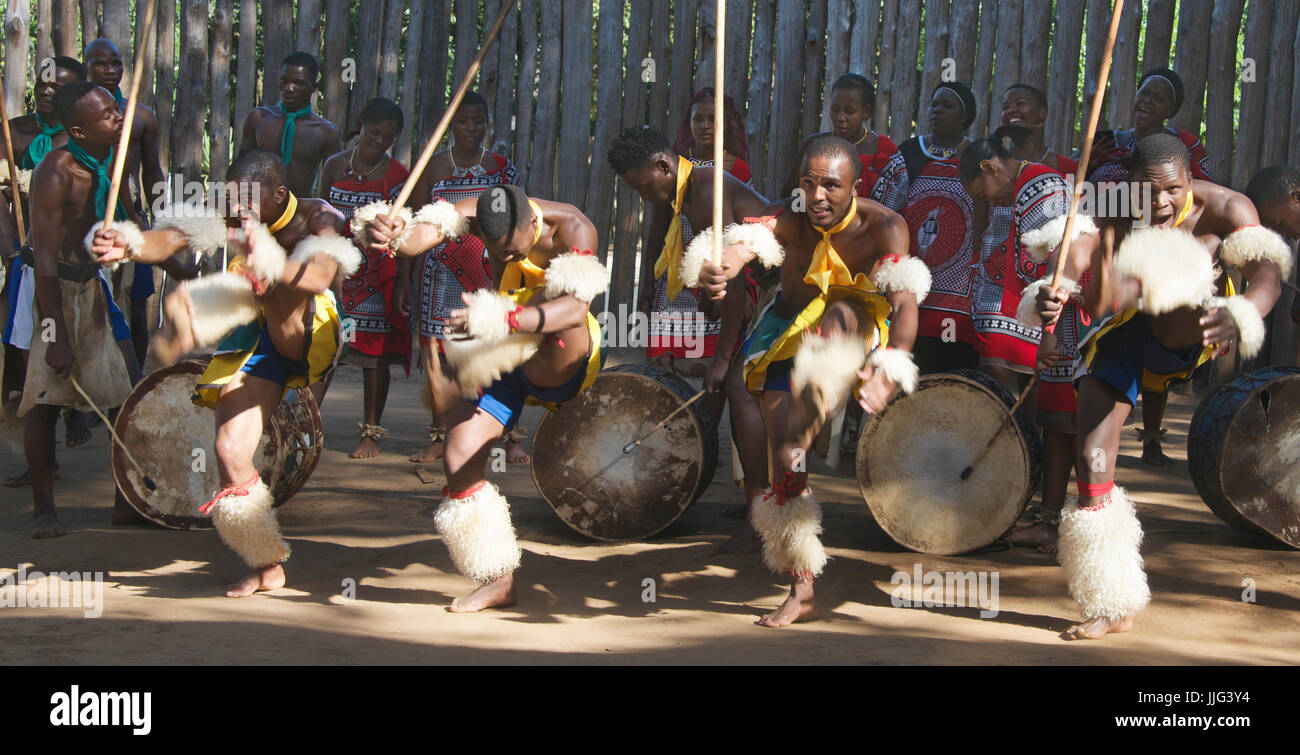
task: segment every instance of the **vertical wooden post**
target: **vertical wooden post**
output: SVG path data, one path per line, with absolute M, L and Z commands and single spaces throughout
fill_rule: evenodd
M 398 91 L 402 29 L 406 4 L 405 0 L 386 0 L 381 39 L 380 64 L 378 69 L 377 96 L 396 100 Z M 357 128 L 354 122 L 345 131 Z M 364 102 L 359 104 L 364 107 Z
M 321 58 L 322 12 L 321 0 L 297 0 L 296 30 L 294 35 L 293 50 L 307 52 L 318 58 Z
M 878 77 L 875 81 L 877 94 L 876 103 L 873 113 L 873 130 L 879 133 L 886 134 L 890 133 L 893 93 L 895 89 L 894 73 L 896 69 L 897 33 L 896 29 L 901 0 L 884 0 L 879 40 Z
M 694 65 L 693 89 L 697 91 L 714 85 L 714 53 L 717 31 L 715 26 L 716 8 L 715 3 L 719 0 L 699 0 L 697 8 L 698 15 Z
M 926 2 L 925 7 L 925 42 L 920 89 L 920 93 L 912 119 L 917 123 L 921 123 L 928 112 L 929 94 L 941 81 L 943 59 L 947 56 L 951 39 L 950 24 L 950 4 L 945 0 L 937 2 Z
M 144 58 L 143 68 L 139 93 L 139 102 L 145 103 L 152 107 L 156 102 L 154 95 L 155 87 L 156 57 L 157 21 L 157 12 L 156 10 L 152 28 L 146 28 L 143 18 L 137 18 L 133 28 L 135 49 L 142 51 Z M 137 6 L 137 12 L 145 15 L 146 8 Z
M 979 0 L 953 0 L 949 19 L 950 37 L 947 55 L 955 62 L 957 77 L 961 80 L 973 83 L 975 68 L 975 55 L 978 36 Z
M 812 0 L 807 22 L 804 46 L 804 91 L 803 114 L 799 134 L 793 148 L 805 137 L 820 130 L 825 97 L 827 13 L 827 0 Z
M 53 37 L 54 24 L 52 0 L 37 0 L 37 25 L 36 58 L 38 70 L 41 61 L 54 57 L 55 53 L 54 49 L 55 45 Z
M 81 40 L 78 46 L 78 53 L 75 57 L 80 58 L 81 49 L 91 41 L 100 36 L 100 26 L 99 15 L 101 4 L 98 0 L 80 0 Z M 172 17 L 176 16 L 173 11 Z
M 1235 90 L 1240 72 L 1237 62 L 1237 42 L 1245 0 L 1217 0 L 1212 14 L 1207 82 L 1205 133 L 1202 137 L 1211 162 L 1211 169 L 1218 182 L 1228 183 L 1232 176 L 1232 165 L 1235 136 L 1235 111 L 1237 100 Z
M 212 20 L 210 87 L 211 97 L 209 177 L 214 181 L 223 180 L 228 166 L 231 161 L 231 89 L 230 85 L 232 34 L 235 1 L 231 0 L 216 0 Z
M 747 112 L 747 104 L 745 96 L 748 86 L 748 74 L 750 55 L 750 37 L 753 18 L 753 0 L 727 0 L 727 25 L 725 42 L 727 51 L 725 83 L 727 92 L 744 117 Z M 843 19 L 845 40 L 847 44 L 848 14 Z M 835 22 L 832 18 L 829 29 L 835 29 Z M 848 0 L 841 0 L 846 6 Z
M 1000 107 L 1002 93 L 992 94 L 994 61 L 997 48 L 997 27 L 998 5 L 996 0 L 983 0 L 979 12 L 979 30 L 972 88 L 977 110 L 976 119 L 972 127 L 973 133 L 988 133 L 988 125 L 998 123 L 998 117 L 992 114 Z
M 257 103 L 256 96 L 257 67 L 256 60 L 257 25 L 257 0 L 240 0 L 236 70 L 238 81 L 255 82 L 251 85 L 234 87 L 235 103 L 234 127 L 241 130 L 248 115 Z M 240 149 L 239 140 L 243 137 L 238 131 L 235 135 L 236 143 L 235 150 Z M 345 4 L 347 0 L 336 0 L 340 5 Z M 330 98 L 326 97 L 326 104 L 330 104 Z
M 859 73 L 876 84 L 876 50 L 879 34 L 882 10 L 880 0 L 851 0 L 852 12 L 851 33 L 849 47 L 848 71 Z M 968 0 L 975 3 L 979 0 Z
M 538 17 L 537 0 L 520 0 L 519 47 L 519 73 L 516 85 L 516 100 L 518 107 L 515 124 L 514 141 L 515 162 L 524 175 L 525 184 L 529 186 L 534 110 L 537 81 L 538 40 Z
M 1175 15 L 1175 0 L 1147 0 L 1147 14 L 1144 25 L 1145 31 L 1145 40 L 1140 67 L 1143 72 L 1156 68 L 1169 67 L 1172 35 Z M 1199 22 L 1204 23 L 1204 17 Z
M 30 22 L 30 2 L 8 2 L 6 8 L 4 78 L 4 92 L 7 112 L 16 115 L 26 113 L 25 95 L 29 76 Z
M 1243 189 L 1259 167 L 1259 152 L 1265 127 L 1264 118 L 1266 102 L 1271 92 L 1266 78 L 1269 68 L 1269 44 L 1274 0 L 1251 0 L 1247 9 L 1243 63 L 1236 149 L 1233 155 L 1231 180 L 1222 175 L 1219 180 L 1236 189 Z
M 496 144 L 505 143 L 507 151 L 513 147 L 515 140 L 512 120 L 514 110 L 516 87 L 515 75 L 518 56 L 518 8 L 514 8 L 509 14 L 503 26 L 497 45 L 496 85 L 495 102 L 488 102 L 493 109 L 493 139 Z
M 673 20 L 670 0 L 653 0 L 651 16 L 652 23 L 651 42 L 647 55 L 654 60 L 654 79 L 650 84 L 648 115 L 648 125 L 670 137 L 669 112 L 671 97 L 670 77 L 671 73 L 670 62 L 673 56 L 671 25 Z M 618 86 L 618 81 L 613 77 L 609 77 L 613 86 Z M 621 26 L 622 11 L 619 7 L 619 22 Z M 601 109 L 598 105 L 597 112 L 612 112 Z M 611 54 L 618 57 L 618 50 L 613 50 Z M 616 100 L 610 107 L 618 107 Z M 601 154 L 596 152 L 592 159 Z
M 976 124 L 986 124 L 991 127 L 1000 121 L 993 111 L 999 106 L 1006 88 L 1020 79 L 1021 65 L 1021 35 L 1023 6 L 1021 0 L 1013 0 L 1009 2 L 1000 2 L 997 23 L 997 49 L 989 111 L 981 117 L 977 114 Z
M 752 39 L 751 70 L 747 95 L 748 106 L 746 118 L 747 137 L 750 144 L 752 183 L 761 193 L 773 187 L 764 183 L 763 177 L 767 175 L 766 168 L 769 162 L 767 140 L 772 101 L 773 59 L 773 49 L 775 14 L 775 0 L 756 0 L 754 11 L 754 29 Z
M 794 157 L 794 147 L 799 144 L 803 101 L 803 77 L 804 7 L 800 0 L 778 0 L 776 18 L 776 33 L 775 74 L 772 88 L 773 94 L 770 120 L 768 164 L 764 184 L 772 190 L 780 186 L 792 168 Z
M 1085 0 L 1057 0 L 1054 23 L 1055 33 L 1048 85 L 1049 108 L 1045 136 L 1047 146 L 1055 151 L 1068 155 L 1074 146 L 1076 117 L 1076 107 L 1079 101 L 1078 84 L 1078 64 L 1083 43 L 1082 34 L 1086 5 Z
M 419 76 L 422 64 L 426 4 L 420 0 L 413 0 L 410 6 L 409 20 L 407 29 L 405 62 L 403 68 L 400 104 L 403 115 L 404 127 L 396 143 L 393 153 L 394 158 L 405 165 L 411 164 L 414 135 L 419 133 L 417 119 L 417 94 L 420 90 Z M 513 42 L 513 36 L 508 34 L 503 29 L 502 38 L 497 44 Z
M 80 59 L 80 55 L 78 31 L 78 6 L 76 0 L 55 0 L 53 4 L 53 40 L 55 53 Z
M 263 88 L 261 104 L 274 106 L 279 100 L 278 84 L 282 60 L 293 51 L 294 35 L 294 15 L 293 0 L 260 0 L 259 14 L 262 22 L 263 50 L 263 69 L 262 74 Z M 372 76 L 375 69 L 371 68 Z
M 400 0 L 371 0 L 363 7 L 354 38 L 356 42 L 355 67 L 356 82 L 350 87 L 347 115 L 337 124 L 344 133 L 355 127 L 358 115 L 366 103 L 375 96 L 380 65 L 381 41 L 384 29 L 383 21 L 385 8 L 388 2 L 396 2 Z
M 130 0 L 102 0 L 102 16 L 101 35 L 111 41 L 117 46 L 124 63 L 124 70 L 120 85 L 121 90 L 125 96 L 131 84 L 133 53 L 133 40 L 130 30 Z
M 830 129 L 830 88 L 837 77 L 849 71 L 848 64 L 851 23 L 852 19 L 849 0 L 829 0 L 827 8 L 827 27 L 825 73 L 825 89 L 819 131 L 826 131 Z
M 1100 69 L 1102 53 L 1105 43 L 1112 5 L 1111 0 L 1088 0 L 1086 27 L 1087 36 L 1083 102 L 1091 102 L 1097 87 L 1097 74 Z M 1118 128 L 1126 116 L 1120 115 L 1117 119 L 1109 120 L 1104 105 L 1106 100 L 1102 99 L 1103 107 L 1099 117 L 1099 123 Z M 1088 118 L 1087 108 L 1080 108 L 1080 118 Z
M 554 8 L 547 9 L 544 4 L 540 25 L 541 52 L 539 69 L 540 77 L 537 97 L 528 185 L 535 195 L 546 198 L 556 198 L 555 175 L 555 161 L 558 119 L 558 109 L 563 43 L 561 14 L 553 12 Z M 628 65 L 634 59 L 629 54 Z
M 181 80 L 177 89 L 176 116 L 172 124 L 175 172 L 183 176 L 185 182 L 201 180 L 204 127 L 208 117 L 207 87 L 208 77 L 208 0 L 182 0 L 183 22 Z
M 1260 152 L 1260 168 L 1283 163 L 1287 160 L 1291 134 L 1288 125 L 1290 121 L 1291 107 L 1292 76 L 1297 58 L 1297 50 L 1295 44 L 1297 21 L 1300 16 L 1300 3 L 1292 2 L 1275 3 L 1270 48 L 1267 80 L 1271 95 L 1266 101 L 1265 121 L 1268 125 L 1265 131 Z
M 487 103 L 487 114 L 489 121 L 493 117 L 499 83 L 498 78 L 499 61 L 501 50 L 494 50 L 483 62 L 480 70 L 478 91 L 485 99 Z M 486 27 L 499 14 L 501 6 L 501 0 L 484 0 L 483 9 L 483 31 L 486 32 Z M 494 137 L 493 130 L 489 129 L 485 144 L 491 151 Z M 503 24 L 502 36 L 506 29 Z M 594 46 L 594 37 L 592 42 Z
M 686 104 L 695 91 L 693 84 L 694 79 L 693 66 L 697 36 L 698 20 L 696 16 L 698 9 L 697 0 L 673 0 L 674 17 L 672 54 L 670 70 L 669 111 L 666 133 L 670 141 L 674 138 L 678 127 L 685 115 Z
M 596 119 L 591 162 L 592 190 L 587 197 L 586 212 L 598 231 L 601 241 L 598 256 L 604 252 L 611 238 L 610 225 L 615 194 L 614 185 L 616 180 L 605 156 L 621 121 L 612 115 L 620 110 L 620 92 L 623 85 L 622 65 L 623 0 L 601 0 L 596 20 L 597 36 L 596 70 L 597 74 L 596 112 L 602 116 Z M 667 89 L 666 83 L 656 81 L 650 84 L 652 92 Z M 656 23 L 662 21 L 656 16 Z
M 641 218 L 642 202 L 634 191 L 619 181 L 615 214 L 614 243 L 608 261 L 612 274 L 609 293 L 603 306 L 611 310 L 625 302 L 629 310 L 636 308 L 634 294 L 638 270 L 637 240 L 642 226 Z M 627 50 L 624 65 L 622 124 L 632 126 L 642 123 L 645 117 L 645 87 L 640 76 L 641 69 L 639 62 L 643 60 L 649 47 L 650 15 L 651 3 L 632 1 L 629 5 L 630 15 L 627 30 Z M 657 254 L 659 250 L 640 249 L 641 254 Z
M 596 162 L 603 161 L 603 155 L 593 155 L 591 148 L 592 61 L 593 57 L 592 40 L 593 21 L 591 0 L 563 0 L 563 25 L 566 41 L 562 54 L 563 81 L 559 116 L 560 130 L 559 156 L 565 168 L 557 173 L 558 199 L 583 208 L 586 204 L 587 184 Z M 644 90 L 645 84 L 640 77 L 641 59 L 631 61 L 638 74 L 636 81 Z
M 1124 123 L 1129 126 L 1137 82 L 1141 75 L 1137 70 L 1139 54 L 1138 45 L 1141 9 L 1138 0 L 1128 0 L 1122 10 L 1120 24 L 1115 43 L 1112 64 L 1112 73 L 1110 77 L 1109 108 L 1115 123 Z M 1198 54 L 1204 60 L 1205 48 L 1201 47 Z
M 160 160 L 166 174 L 171 176 L 172 156 L 172 126 L 175 114 L 174 105 L 177 87 L 176 74 L 176 60 L 177 8 L 174 2 L 160 2 L 157 9 L 157 44 L 156 66 L 157 74 L 155 108 L 159 123 L 158 140 Z
M 1288 163 L 1292 165 L 1300 165 L 1300 54 L 1297 54 L 1292 79 L 1291 108 L 1290 122 L 1291 130 Z M 1298 20 L 1293 41 L 1294 49 L 1300 52 L 1300 22 Z M 1296 353 L 1293 349 L 1290 353 L 1291 359 L 1295 358 Z
M 891 122 L 888 133 L 897 144 L 903 142 L 914 132 L 913 122 L 920 102 L 928 101 L 931 92 L 918 92 L 920 85 L 918 69 L 920 30 L 923 7 L 921 0 L 900 0 L 897 28 L 897 59 L 895 63 L 893 95 L 891 105 Z M 930 128 L 924 120 L 915 124 L 915 133 L 926 133 Z
M 1052 16 L 1051 2 L 1037 2 L 1025 0 L 1021 25 L 1021 45 L 1019 82 L 1026 83 L 1046 92 L 1049 61 L 1049 40 L 1051 36 Z M 1000 119 L 990 111 L 990 123 L 997 123 Z M 1002 93 L 998 92 L 996 96 L 1000 97 Z
M 455 12 L 455 53 L 452 82 L 459 83 L 463 78 L 478 50 L 478 0 L 455 0 L 454 6 Z M 558 16 L 554 20 L 557 25 L 561 22 L 554 7 L 543 7 L 543 16 Z M 560 45 L 560 40 L 556 38 L 555 43 Z M 472 84 L 471 89 L 478 88 Z
M 1199 135 L 1202 117 L 1208 59 L 1210 24 L 1206 21 L 1212 17 L 1213 0 L 1181 0 L 1181 9 L 1178 30 L 1178 39 L 1174 69 L 1184 81 L 1185 97 L 1182 109 L 1169 120 L 1169 125 Z

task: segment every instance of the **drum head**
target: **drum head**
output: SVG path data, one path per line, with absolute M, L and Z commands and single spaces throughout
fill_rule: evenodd
M 155 482 L 155 490 L 150 490 L 116 443 L 112 444 L 111 461 L 115 478 L 127 501 L 144 517 L 171 529 L 213 529 L 210 518 L 197 513 L 197 509 L 220 489 L 220 481 L 215 451 L 215 418 L 213 410 L 195 406 L 191 400 L 197 380 L 207 365 L 201 361 L 184 361 L 151 373 L 135 387 L 118 414 L 114 427 L 144 471 Z M 277 507 L 301 487 L 319 459 L 322 438 L 318 409 L 309 391 L 293 391 L 273 417 L 254 460 L 264 482 L 272 489 Z
M 972 370 L 923 376 L 912 395 L 895 394 L 883 412 L 867 416 L 857 447 L 857 475 L 862 496 L 881 528 L 900 545 L 920 552 L 943 555 L 961 554 L 990 544 L 1010 529 L 1034 492 L 1039 474 L 1039 449 L 1037 440 L 1019 418 L 999 434 L 989 451 L 967 480 L 961 480 L 961 472 L 973 461 L 1007 415 L 1016 398 L 992 378 Z
M 1212 511 L 1227 523 L 1246 531 L 1264 534 L 1293 548 L 1300 548 L 1300 410 L 1300 370 L 1289 368 L 1268 368 L 1234 378 L 1206 397 L 1193 417 L 1188 444 L 1189 461 L 1196 487 Z
M 586 391 L 545 416 L 537 427 L 533 444 L 532 472 L 539 491 L 563 522 L 578 532 L 599 540 L 624 541 L 648 538 L 670 525 L 694 502 L 711 481 L 718 455 L 716 430 L 698 401 L 627 455 L 622 448 L 647 432 L 697 392 L 689 383 L 664 371 L 634 365 L 606 369 Z

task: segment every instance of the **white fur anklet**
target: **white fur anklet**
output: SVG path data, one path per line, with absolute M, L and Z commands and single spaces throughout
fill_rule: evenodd
M 902 257 L 898 255 L 887 255 L 878 262 L 871 276 L 872 283 L 885 294 L 904 292 L 914 293 L 918 305 L 924 301 L 930 289 L 932 281 L 930 270 L 923 261 L 915 257 Z
M 1140 550 L 1143 533 L 1132 502 L 1123 488 L 1115 486 L 1107 495 L 1102 508 L 1095 510 L 1079 509 L 1077 499 L 1067 500 L 1060 518 L 1058 557 L 1065 573 L 1071 595 L 1077 601 L 1086 620 L 1102 618 L 1112 622 L 1135 615 L 1150 603 L 1150 594 Z
M 881 347 L 874 350 L 867 361 L 875 370 L 879 371 L 905 393 L 910 394 L 915 390 L 918 381 L 919 371 L 913 360 L 911 353 L 898 349 L 886 347 Z
M 824 402 L 829 404 L 833 413 L 847 400 L 858 380 L 858 372 L 866 359 L 866 348 L 861 336 L 836 334 L 825 337 L 810 333 L 805 335 L 795 356 L 790 375 L 791 390 L 798 395 L 807 385 L 817 388 Z
M 495 486 L 485 481 L 477 487 L 456 495 L 446 494 L 434 515 L 434 522 L 448 549 L 454 565 L 466 577 L 478 583 L 487 583 L 511 573 L 520 566 L 521 552 L 511 520 L 508 503 Z
M 822 514 L 821 507 L 809 489 L 805 489 L 800 495 L 782 500 L 770 486 L 753 502 L 752 523 L 762 540 L 762 556 L 765 565 L 776 574 L 792 572 L 799 575 L 820 576 L 828 559 L 820 539 Z
M 126 257 L 122 260 L 105 265 L 111 270 L 115 270 L 124 262 L 132 260 L 141 253 L 145 245 L 145 240 L 141 231 L 134 222 L 127 220 L 114 220 L 110 229 L 119 231 L 124 237 L 127 247 Z M 94 236 L 103 226 L 103 221 L 98 221 L 90 228 L 83 241 L 85 249 L 90 252 L 93 246 Z
M 354 274 L 359 268 L 363 259 L 362 254 L 351 239 L 335 235 L 312 235 L 303 239 L 298 243 L 290 260 L 301 265 L 305 265 L 318 255 L 323 254 L 334 260 L 345 277 Z
M 1262 347 L 1265 336 L 1265 324 L 1256 306 L 1242 295 L 1235 295 L 1227 298 L 1215 297 L 1208 303 L 1210 308 L 1225 307 L 1233 319 L 1238 331 L 1238 339 L 1241 356 L 1248 358 L 1256 356 Z
M 1043 278 L 1026 285 L 1022 291 L 1021 298 L 1017 308 L 1017 321 L 1029 327 L 1042 327 L 1044 323 L 1037 313 L 1037 297 L 1040 290 L 1046 288 L 1051 288 L 1051 278 Z M 1077 282 L 1062 276 L 1058 285 L 1068 291 L 1071 297 L 1078 297 L 1082 296 L 1082 290 Z
M 180 283 L 180 287 L 189 298 L 191 311 L 190 324 L 195 345 L 200 347 L 217 343 L 234 328 L 257 319 L 261 308 L 250 281 L 237 273 L 215 273 Z
M 238 489 L 230 491 L 216 502 L 212 510 L 212 520 L 224 543 L 242 559 L 251 568 L 262 568 L 283 562 L 289 557 L 291 550 L 281 534 L 273 507 L 273 497 L 268 487 L 259 477 L 254 484 L 247 486 L 247 494 L 241 495 Z
M 430 225 L 438 229 L 447 240 L 461 237 L 468 231 L 468 223 L 465 217 L 455 208 L 454 204 L 442 200 L 438 200 L 426 205 L 413 215 L 413 223 Z

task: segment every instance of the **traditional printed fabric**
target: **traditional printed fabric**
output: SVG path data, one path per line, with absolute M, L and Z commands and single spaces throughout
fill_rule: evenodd
M 1100 158 L 1100 164 L 1088 175 L 1088 180 L 1094 183 L 1119 183 L 1128 181 L 1130 172 L 1126 161 L 1132 153 L 1136 143 L 1135 129 L 1111 132 L 1116 142 L 1108 155 Z M 1188 132 L 1166 126 L 1164 132 L 1177 137 L 1188 149 L 1192 178 L 1213 181 L 1209 163 L 1208 153 L 1198 137 Z
M 1090 325 L 1091 321 L 1083 311 L 1077 299 L 1072 298 L 1059 316 L 1055 330 L 1059 360 L 1057 364 L 1043 371 L 1040 376 L 1040 385 L 1038 395 L 1038 408 L 1043 411 L 1052 412 L 1073 413 L 1077 411 L 1077 397 L 1073 386 L 1079 358 L 1078 346 L 1080 333 L 1084 326 Z M 1079 282 L 1082 289 L 1086 289 L 1090 283 L 1090 271 L 1085 271 Z
M 973 202 L 959 179 L 959 156 L 943 158 L 929 151 L 923 141 L 914 136 L 909 142 L 917 141 L 926 160 L 913 175 L 909 175 L 902 147 L 887 163 L 874 189 L 872 198 L 904 216 L 909 228 L 910 254 L 923 260 L 930 269 L 932 280 L 930 292 L 919 308 L 918 336 L 945 338 L 973 344 L 976 340 L 971 315 L 974 267 L 977 260 L 973 234 Z
M 399 358 L 409 373 L 410 335 L 406 317 L 397 309 L 393 294 L 397 275 L 397 261 L 390 255 L 362 249 L 363 259 L 360 269 L 343 280 L 341 304 L 343 317 L 353 321 L 353 341 L 349 344 L 352 349 L 370 356 L 379 357 L 391 354 Z M 407 169 L 394 159 L 390 159 L 386 172 L 380 179 L 364 181 L 342 180 L 329 186 L 326 199 L 350 220 L 356 208 L 378 201 L 393 201 L 409 175 Z
M 419 293 L 419 326 L 422 343 L 427 339 L 440 340 L 446 338 L 444 324 L 451 311 L 465 307 L 461 294 L 491 285 L 491 267 L 485 246 L 479 237 L 467 234 L 460 238 L 447 241 L 431 249 L 422 257 Z M 486 189 L 500 185 L 522 186 L 521 178 L 514 164 L 504 156 L 492 154 L 496 168 L 481 173 L 469 172 L 465 174 L 446 176 L 433 185 L 431 200 L 441 199 L 453 203 L 463 199 L 476 198 Z
M 1024 286 L 1043 277 L 1047 270 L 1047 263 L 1035 263 L 1019 240 L 1022 234 L 1039 229 L 1052 219 L 1068 213 L 1069 191 L 1067 184 L 1056 171 L 1036 163 L 1025 164 L 1016 181 L 1012 206 L 990 208 L 989 224 L 983 238 L 980 262 L 975 271 L 975 291 L 972 301 L 973 324 L 979 338 L 976 346 L 981 355 L 1033 368 L 1041 332 L 1039 328 L 1029 328 L 1017 320 L 1016 312 Z

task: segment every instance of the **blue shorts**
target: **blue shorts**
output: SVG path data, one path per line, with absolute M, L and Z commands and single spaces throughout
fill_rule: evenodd
M 792 391 L 790 379 L 794 358 L 771 362 L 767 367 L 763 386 L 763 391 L 781 391 L 788 392 Z
M 132 336 L 130 328 L 122 312 L 113 299 L 109 285 L 101 273 L 100 279 L 107 302 L 114 340 L 119 342 L 131 340 Z
M 1202 347 L 1197 345 L 1181 353 L 1170 351 L 1160 344 L 1153 333 L 1151 316 L 1139 313 L 1130 320 L 1102 336 L 1087 374 L 1105 382 L 1123 394 L 1130 405 L 1135 405 L 1142 389 L 1144 371 L 1162 375 L 1173 375 L 1186 372 L 1196 366 Z
M 134 276 L 129 295 L 132 301 L 147 299 L 156 292 L 153 275 L 153 265 L 135 263 L 134 268 Z
M 573 398 L 581 391 L 587 372 L 588 359 L 584 359 L 572 378 L 561 386 L 546 388 L 535 386 L 523 375 L 522 368 L 517 368 L 491 384 L 478 399 L 470 402 L 500 422 L 506 432 L 512 430 L 520 418 L 526 399 L 530 398 L 549 403 L 559 403 Z
M 258 341 L 253 353 L 246 361 L 240 371 L 247 374 L 273 382 L 282 387 L 293 377 L 307 378 L 311 371 L 306 360 L 292 360 L 282 355 L 276 350 L 266 325 L 262 324 Z

